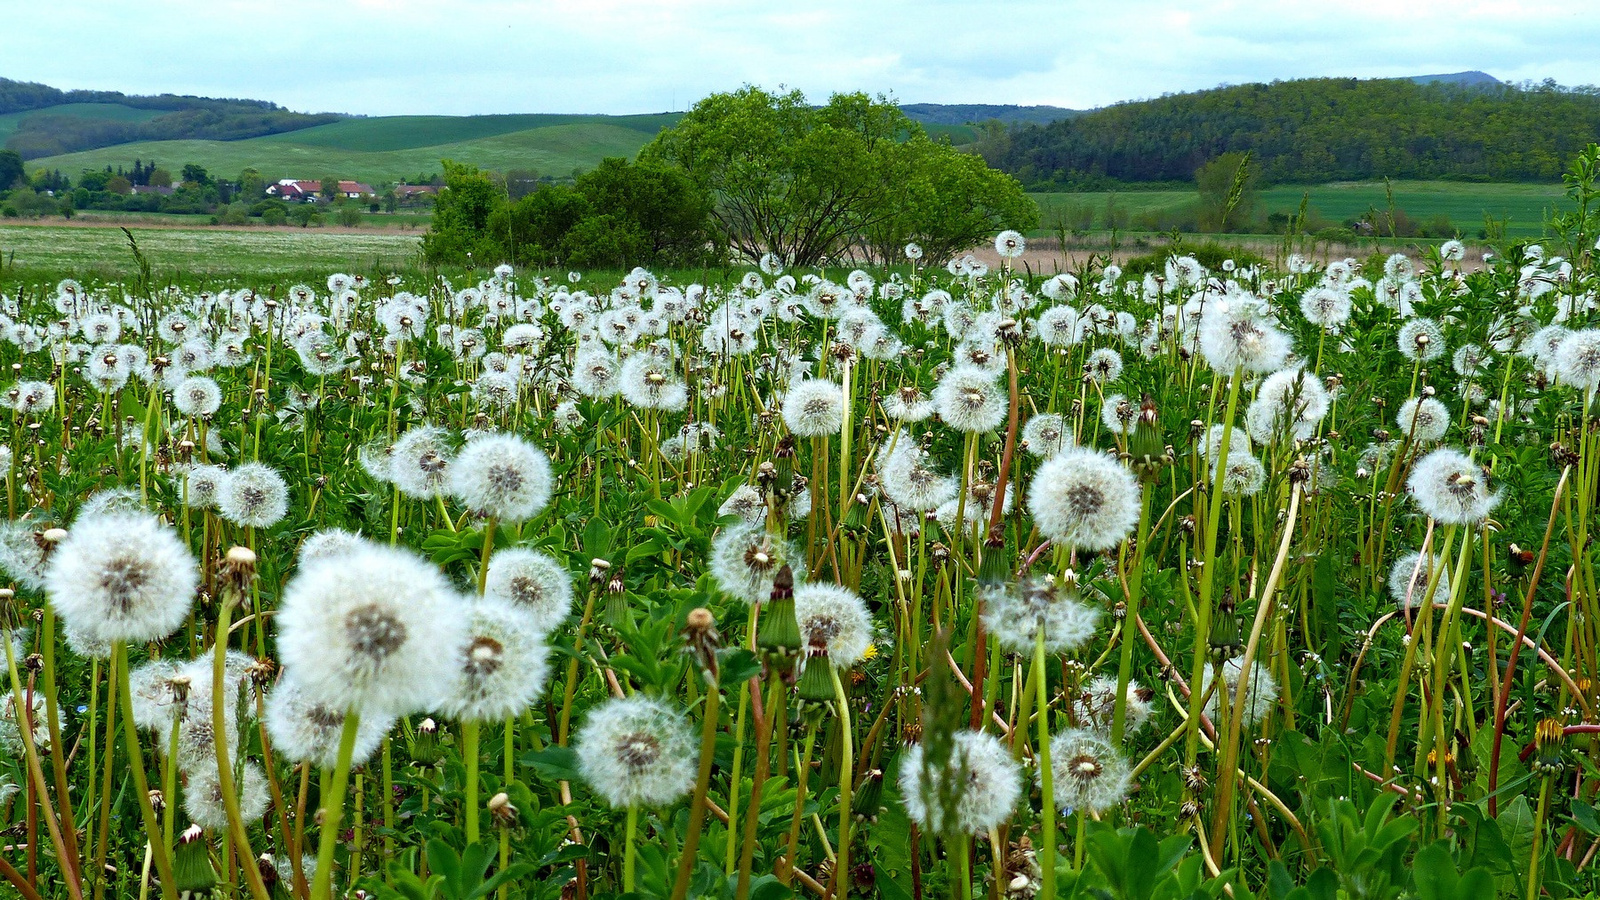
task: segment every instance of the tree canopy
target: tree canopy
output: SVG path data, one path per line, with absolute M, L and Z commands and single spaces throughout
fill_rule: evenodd
M 1505 181 L 1558 179 L 1574 155 L 1600 134 L 1600 88 L 1561 88 L 1552 82 L 1520 86 L 1464 86 L 1393 79 L 1322 78 L 1233 86 L 1111 106 L 1044 126 L 1020 126 L 997 140 L 990 134 L 982 147 L 990 162 L 1031 185 L 1097 188 L 1116 182 L 1190 182 L 1202 165 L 1229 152 L 1248 153 L 1266 183 L 1310 183 L 1381 178 Z
M 663 130 L 640 153 L 640 160 L 677 166 L 715 199 L 714 218 L 732 246 L 750 259 L 772 251 L 796 265 L 813 265 L 839 255 L 881 257 L 914 239 L 945 254 L 967 248 L 1000 229 L 1032 227 L 1038 214 L 1015 180 L 944 143 L 934 142 L 892 103 L 860 93 L 834 95 L 825 106 L 810 106 L 799 90 L 777 95 L 754 86 L 713 95 L 698 102 L 676 125 Z

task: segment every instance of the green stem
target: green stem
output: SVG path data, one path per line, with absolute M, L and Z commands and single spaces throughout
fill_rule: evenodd
M 1121 747 L 1126 721 L 1126 697 L 1131 676 L 1133 641 L 1142 594 L 1142 579 L 1149 526 L 1150 512 L 1154 482 L 1147 479 L 1143 484 L 1139 529 L 1135 532 L 1137 541 L 1131 573 L 1128 578 L 1128 589 L 1119 657 L 1117 692 L 1114 702 L 1111 740 L 1113 745 Z
M 128 675 L 129 671 L 125 643 L 118 641 L 112 644 L 113 665 L 117 672 L 119 703 L 126 713 L 123 719 L 124 736 L 134 783 L 133 787 L 140 809 L 150 847 L 151 856 L 160 881 L 160 886 L 164 900 L 178 900 L 170 855 L 165 844 L 160 838 L 160 826 L 150 798 L 138 733 L 138 726 L 132 714 L 133 707 Z
M 841 755 L 839 773 L 839 793 L 837 862 L 834 868 L 834 880 L 840 886 L 835 896 L 848 897 L 850 878 L 849 860 L 851 839 L 850 830 L 854 768 L 852 722 L 847 699 L 838 668 L 830 666 L 838 709 L 841 741 Z
M 480 727 L 478 721 L 463 721 L 461 725 L 461 753 L 466 772 L 465 781 L 464 813 L 466 840 L 469 845 L 477 843 L 480 837 L 479 808 L 479 743 Z
M 691 806 L 688 828 L 677 869 L 672 894 L 673 900 L 685 900 L 698 851 L 701 835 L 704 828 L 710 778 L 714 762 L 716 737 L 721 695 L 717 686 L 709 676 L 703 715 L 703 722 L 697 780 Z M 733 813 L 734 807 L 730 802 L 729 813 Z M 730 845 L 733 832 L 730 827 Z M 736 797 L 736 784 L 733 789 Z
M 348 780 L 360 718 L 359 712 L 352 709 L 345 716 L 338 753 L 328 790 L 322 801 L 322 820 L 314 882 L 312 889 L 312 900 L 331 900 L 334 854 L 338 838 Z
M 633 893 L 635 886 L 635 843 L 638 821 L 638 805 L 630 805 L 627 810 L 624 852 L 623 887 L 625 893 Z
M 1037 758 L 1040 774 L 1042 797 L 1041 826 L 1042 838 L 1039 853 L 1042 881 L 1040 896 L 1044 900 L 1054 900 L 1056 893 L 1056 855 L 1057 851 L 1056 816 L 1052 765 L 1050 755 L 1049 708 L 1044 630 L 1042 626 L 1037 630 L 1034 652 L 1034 674 L 1037 710 Z

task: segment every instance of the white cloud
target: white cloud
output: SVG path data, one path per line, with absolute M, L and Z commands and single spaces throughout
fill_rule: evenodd
M 271 100 L 295 109 L 360 113 L 647 112 L 684 107 L 703 95 L 747 83 L 800 88 L 817 100 L 834 91 L 885 92 L 905 101 L 1051 104 L 1080 108 L 1230 83 L 1317 76 L 1375 77 L 1479 69 L 1506 80 L 1553 78 L 1567 84 L 1595 81 L 1600 68 L 1600 22 L 1589 3 L 1551 0 L 1346 0 L 1338 5 L 1310 0 L 1221 0 L 1201 5 L 1163 0 L 1087 3 L 1080 0 L 954 0 L 871 2 L 834 0 L 778 6 L 725 0 L 593 0 L 577 3 L 524 0 L 282 0 L 269 4 L 231 0 L 171 0 L 156 15 L 147 7 L 63 0 L 7 12 L 14 34 L 47 34 L 73 22 L 71 41 L 10 41 L 1 75 L 70 87 L 238 96 Z

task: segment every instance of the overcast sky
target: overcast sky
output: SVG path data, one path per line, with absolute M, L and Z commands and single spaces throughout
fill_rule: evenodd
M 0 51 L 0 76 L 63 87 L 266 99 L 296 110 L 380 115 L 537 112 L 636 113 L 683 109 L 707 93 L 751 85 L 799 88 L 817 101 L 836 91 L 886 92 L 902 102 L 1045 104 L 1081 108 L 1233 83 L 1318 76 L 1379 77 L 1480 70 L 1506 81 L 1554 79 L 1567 85 L 1600 83 L 1600 17 L 1595 0 L 1189 0 L 940 0 L 748 2 L 729 0 L 591 0 L 569 3 L 502 0 L 165 0 L 158 4 L 0 0 L 0 19 L 13 36 Z

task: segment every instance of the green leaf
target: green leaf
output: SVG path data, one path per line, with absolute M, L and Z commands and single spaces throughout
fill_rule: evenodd
M 1600 817 L 1597 816 L 1595 807 L 1579 799 L 1574 798 L 1571 802 L 1573 820 L 1590 835 L 1600 835 Z
M 731 689 L 744 682 L 759 675 L 762 668 L 760 661 L 754 653 L 744 648 L 723 649 L 718 652 L 719 670 L 719 683 L 724 688 Z
M 578 757 L 575 751 L 569 747 L 551 746 L 545 749 L 524 754 L 521 758 L 522 764 L 533 768 L 540 776 L 552 781 L 575 781 L 579 779 L 578 764 Z
M 1445 842 L 1436 842 L 1418 851 L 1413 860 L 1413 877 L 1419 900 L 1453 900 L 1457 895 L 1457 873 L 1449 848 Z

